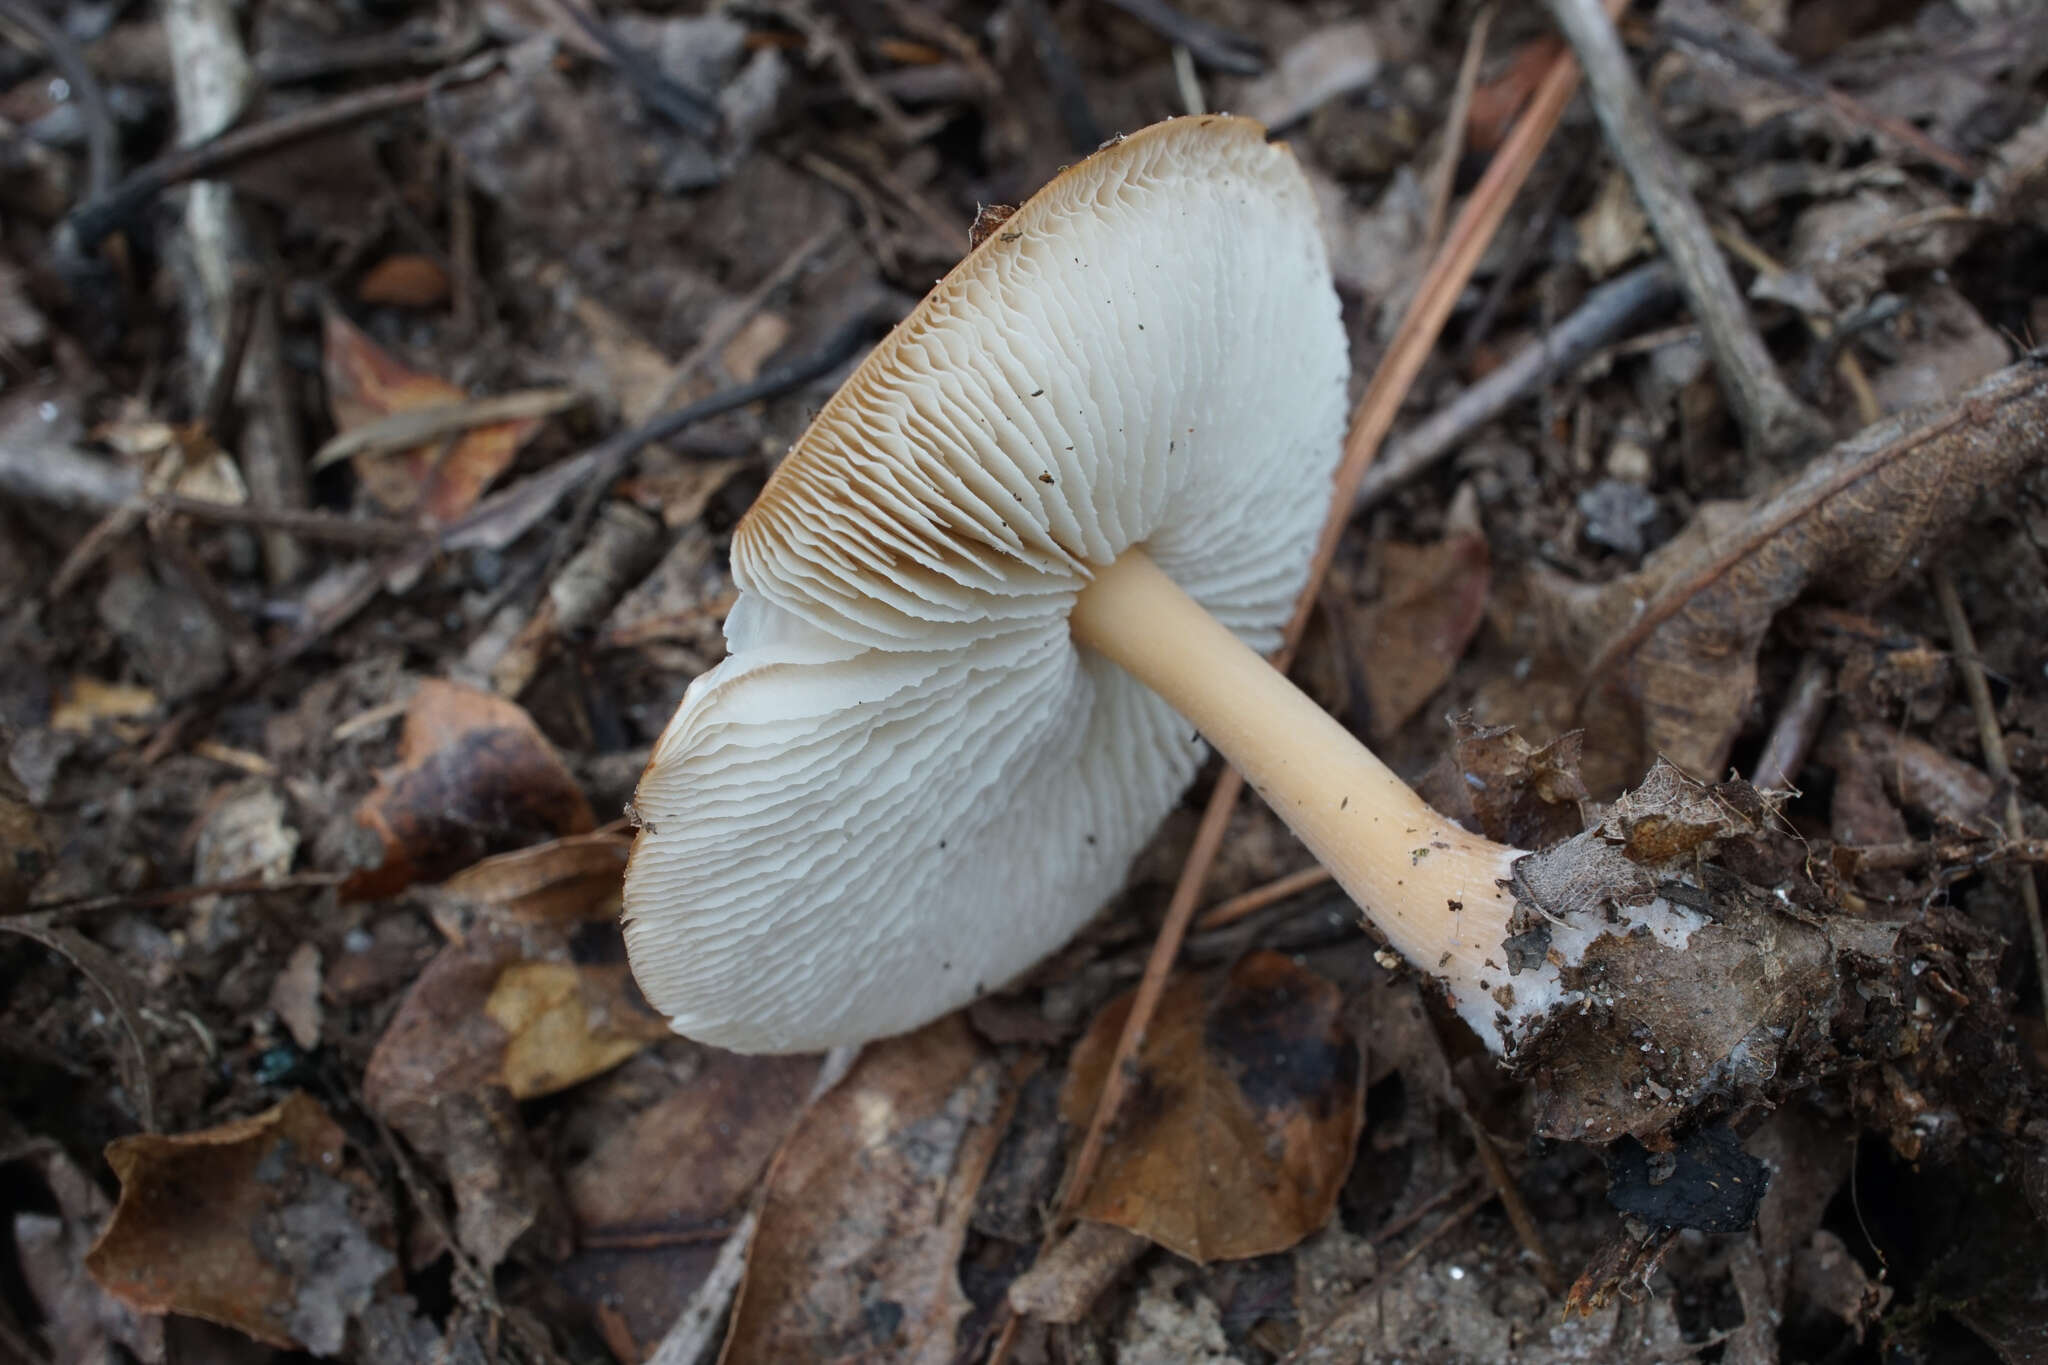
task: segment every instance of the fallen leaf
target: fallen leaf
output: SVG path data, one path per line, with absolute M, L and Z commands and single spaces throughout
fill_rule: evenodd
M 497 1266 L 520 1239 L 531 1236 L 551 1252 L 566 1253 L 568 1222 L 553 1175 L 535 1151 L 501 1071 L 511 1035 L 484 1008 L 506 969 L 551 954 L 566 961 L 567 940 L 485 928 L 442 950 L 419 975 L 379 1039 L 364 1071 L 363 1102 L 422 1152 L 445 1167 L 456 1198 L 455 1238 L 485 1267 Z
M 223 1324 L 273 1346 L 331 1355 L 340 1352 L 349 1320 L 369 1306 L 374 1288 L 397 1263 L 389 1247 L 389 1220 L 372 1181 L 344 1165 L 344 1132 L 312 1098 L 298 1092 L 264 1113 L 206 1130 L 173 1136 L 141 1135 L 110 1143 L 106 1157 L 122 1184 L 112 1221 L 87 1256 L 87 1266 L 106 1290 L 143 1313 L 184 1313 Z
M 583 1239 L 678 1236 L 715 1228 L 736 1211 L 802 1113 L 820 1065 L 816 1057 L 745 1056 L 703 1048 L 699 1068 L 686 1081 L 606 1133 L 589 1154 L 567 1172 L 564 1184 Z
M 720 1365 L 861 1359 L 939 1365 L 956 1357 L 956 1332 L 969 1307 L 955 1273 L 978 1187 L 1003 1131 L 1006 1086 L 1002 1068 L 979 1048 L 961 1017 L 954 1014 L 916 1033 L 870 1045 L 844 1081 L 812 1107 L 770 1167 L 760 1221 Z
M 1184 977 L 1168 986 L 1137 1059 L 1134 1097 L 1116 1141 L 1105 1147 L 1095 1180 L 1076 1209 L 1080 1216 L 1129 1229 L 1197 1263 L 1262 1255 L 1289 1249 L 1327 1222 L 1350 1168 L 1363 1120 L 1363 1053 L 1345 1025 L 1341 995 L 1333 985 L 1275 952 L 1248 955 L 1223 978 Z M 1060 1108 L 1065 1121 L 1079 1130 L 1090 1120 L 1135 992 L 1120 997 L 1102 1011 L 1074 1053 Z
M 52 709 L 49 722 L 51 729 L 67 733 L 90 734 L 97 722 L 104 720 L 138 720 L 153 714 L 161 704 L 156 694 L 146 687 L 105 682 L 80 673 L 72 677 L 61 698 Z
M 595 822 L 590 807 L 565 765 L 520 706 L 491 693 L 432 678 L 420 684 L 407 708 L 397 769 L 386 773 L 357 810 L 357 822 L 377 833 L 385 849 L 385 860 L 375 869 L 358 872 L 342 885 L 342 896 L 353 899 L 389 896 L 418 880 L 436 881 L 489 855 L 559 836 L 590 832 Z
M 1500 843 L 1529 850 L 1542 849 L 1583 829 L 1581 805 L 1590 795 L 1579 772 L 1584 733 L 1572 730 L 1540 747 L 1530 745 L 1512 726 L 1477 726 L 1468 715 L 1452 717 L 1453 743 L 1418 784 L 1418 790 L 1437 810 Z
M 460 517 L 510 464 L 519 449 L 539 429 L 541 418 L 525 418 L 471 429 L 449 441 L 429 443 L 394 456 L 360 454 L 351 465 L 371 497 L 390 512 L 417 511 L 444 526 Z M 402 411 L 464 402 L 469 395 L 449 382 L 408 369 L 378 346 L 337 311 L 328 310 L 325 319 L 323 364 L 332 421 L 340 431 Z
M 433 308 L 446 301 L 450 294 L 450 280 L 444 268 L 431 257 L 417 254 L 397 254 L 382 259 L 366 273 L 357 286 L 357 298 L 368 305 L 389 305 L 418 309 Z
M 1381 589 L 1378 599 L 1363 612 L 1357 631 L 1356 654 L 1370 707 L 1370 726 L 1373 739 L 1381 744 L 1400 731 L 1449 677 L 1482 622 L 1492 576 L 1488 543 L 1476 524 L 1476 512 L 1460 527 L 1457 508 L 1472 496 L 1462 491 L 1445 538 L 1425 546 L 1378 541 L 1373 549 L 1379 561 Z
M 599 831 L 569 836 L 486 858 L 455 874 L 435 889 L 437 895 L 516 919 L 556 923 L 615 919 L 620 907 L 623 875 L 632 844 L 628 835 Z
M 524 1100 L 554 1093 L 614 1067 L 650 1043 L 673 1035 L 656 1015 L 635 1004 L 629 969 L 624 965 L 581 965 L 563 962 L 512 963 L 500 973 L 482 1007 L 485 1015 L 508 1035 L 499 1068 L 499 1079 L 515 1099 Z
M 1758 649 L 1778 612 L 1812 590 L 1853 602 L 1890 593 L 1963 520 L 1985 489 L 2004 488 L 2048 456 L 2048 367 L 2026 363 L 2009 367 L 1939 409 L 1921 409 L 1875 424 L 1812 462 L 1780 489 L 1746 501 L 1706 503 L 1684 531 L 1649 557 L 1640 571 L 1599 586 L 1571 585 L 1544 570 L 1533 576 L 1567 651 L 1588 660 L 1584 710 L 1635 708 L 1645 754 L 1660 754 L 1697 776 L 1722 775 L 1756 690 Z

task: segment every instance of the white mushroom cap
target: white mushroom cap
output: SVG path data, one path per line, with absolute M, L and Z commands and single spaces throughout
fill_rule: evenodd
M 1346 420 L 1347 347 L 1310 187 L 1289 152 L 1247 119 L 1190 116 L 1153 126 L 1064 171 L 961 262 L 858 368 L 780 465 L 733 538 L 733 573 L 743 591 L 725 626 L 730 657 L 693 682 L 656 748 L 634 799 L 642 823 L 625 883 L 626 942 L 641 988 L 681 1034 L 740 1052 L 807 1051 L 909 1031 L 1010 980 L 1062 945 L 1122 885 L 1131 858 L 1186 789 L 1205 751 L 1187 722 L 1120 669 L 1070 640 L 1066 614 L 1093 572 L 1138 545 L 1246 644 L 1270 649 L 1294 606 L 1323 519 Z

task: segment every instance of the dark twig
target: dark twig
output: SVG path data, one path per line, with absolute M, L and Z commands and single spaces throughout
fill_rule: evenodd
M 53 67 L 69 86 L 83 116 L 87 143 L 88 192 L 96 197 L 105 193 L 114 183 L 119 171 L 118 133 L 105 91 L 83 54 L 63 28 L 26 0 L 0 0 L 0 21 L 22 29 L 44 52 Z
M 1640 266 L 1596 288 L 1568 318 L 1539 337 L 1431 417 L 1389 445 L 1361 482 L 1354 509 L 1364 510 L 1456 448 L 1476 429 L 1495 418 L 1524 395 L 1572 369 L 1646 314 L 1665 306 L 1677 296 L 1676 279 L 1668 264 L 1660 261 Z
M 1951 574 L 1939 566 L 1932 573 L 1933 584 L 1976 721 L 1986 769 L 2005 791 L 2004 821 L 2009 838 L 2020 842 L 2026 835 L 2017 788 L 1974 634 Z M 2037 879 L 2032 868 L 2023 866 L 2018 871 L 2022 905 L 2029 927 L 2037 973 L 2037 983 L 2044 1020 L 2048 1020 L 2048 931 L 2044 926 Z
M 1795 783 L 1824 717 L 1832 680 L 1827 664 L 1818 652 L 1810 651 L 1803 656 L 1786 699 L 1753 771 L 1752 784 L 1760 790 L 1796 790 Z
M 71 898 L 33 904 L 20 911 L 0 910 L 0 914 L 46 914 L 55 917 L 71 917 L 113 910 L 136 910 L 179 906 L 212 896 L 265 894 L 335 886 L 346 879 L 339 873 L 313 872 L 267 879 L 255 876 L 148 892 L 118 893 L 100 896 Z
M 1161 0 L 1107 0 L 1113 6 L 1150 27 L 1173 43 L 1185 47 L 1195 59 L 1211 69 L 1239 76 L 1256 76 L 1264 70 L 1264 56 L 1258 44 L 1248 38 L 1216 25 L 1183 13 Z
M 1022 15 L 1030 36 L 1032 48 L 1049 86 L 1070 149 L 1078 153 L 1092 152 L 1105 140 L 1102 128 L 1095 116 L 1078 69 L 1046 7 L 1045 0 L 1019 0 L 1015 11 Z
M 226 425 L 240 378 L 264 285 L 253 272 L 239 273 L 233 283 L 219 360 L 209 383 L 199 416 L 202 428 L 217 444 L 228 444 Z
M 75 254 L 88 253 L 111 233 L 132 222 L 138 213 L 162 191 L 195 180 L 218 178 L 255 159 L 371 118 L 420 104 L 441 91 L 495 75 L 500 64 L 496 53 L 489 53 L 447 71 L 342 96 L 268 121 L 231 131 L 192 146 L 180 148 L 142 166 L 71 211 L 61 229 Z
M 702 95 L 670 78 L 643 54 L 629 47 L 608 25 L 585 9 L 577 0 L 544 0 L 545 7 L 567 18 L 604 52 L 648 107 L 681 129 L 707 141 L 719 136 L 724 120 L 717 106 Z
M 1828 440 L 1828 424 L 1787 389 L 1747 310 L 1744 300 L 1697 204 L 1681 178 L 1676 155 L 1664 137 L 1613 25 L 1597 0 L 1545 0 L 1580 59 L 1589 96 L 1612 153 L 1627 174 L 1656 235 L 1676 269 L 1712 355 L 1716 371 L 1749 446 L 1775 459 L 1790 459 Z
M 422 542 L 430 533 L 423 528 L 397 519 L 349 516 L 312 510 L 269 507 L 251 504 L 230 504 L 166 494 L 153 499 L 148 508 L 203 522 L 280 531 L 308 541 L 367 547 L 402 546 Z

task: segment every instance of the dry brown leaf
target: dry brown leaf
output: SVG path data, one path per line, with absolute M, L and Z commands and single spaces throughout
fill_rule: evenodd
M 358 454 L 351 465 L 371 497 L 390 512 L 418 511 L 441 525 L 453 522 L 473 506 L 481 494 L 510 464 L 520 447 L 539 429 L 541 418 L 527 418 L 471 429 L 448 441 L 426 444 L 396 455 Z M 325 317 L 324 367 L 331 417 L 338 432 L 403 411 L 465 402 L 469 396 L 449 382 L 408 369 L 378 346 L 337 311 L 329 310 Z
M 610 1131 L 564 1178 L 570 1205 L 584 1238 L 683 1235 L 714 1227 L 737 1209 L 801 1114 L 820 1065 L 815 1057 L 749 1057 L 705 1048 L 699 1069 L 686 1082 Z
M 512 918 L 543 923 L 595 922 L 615 918 L 620 906 L 623 875 L 631 846 L 631 837 L 612 832 L 600 831 L 569 836 L 486 858 L 455 874 L 439 886 L 437 894 Z
M 956 1356 L 955 1334 L 969 1306 L 954 1273 L 978 1188 L 1002 1133 L 1007 1088 L 1003 1069 L 979 1047 L 961 1017 L 954 1014 L 916 1033 L 870 1045 L 845 1080 L 811 1109 L 775 1160 L 721 1365 L 780 1365 L 791 1361 L 884 1360 L 912 1365 L 944 1365 Z
M 342 1348 L 349 1320 L 370 1304 L 375 1287 L 394 1267 L 388 1215 L 371 1180 L 344 1164 L 345 1134 L 317 1102 L 300 1092 L 264 1113 L 206 1130 L 172 1136 L 140 1135 L 110 1143 L 106 1156 L 122 1184 L 113 1219 L 87 1257 L 87 1266 L 105 1289 L 141 1312 L 179 1312 L 223 1324 L 271 1345 L 333 1355 Z
M 1631 706 L 1637 710 L 1646 755 L 1661 754 L 1698 776 L 1721 775 L 1756 688 L 1756 653 L 1777 612 L 1812 590 L 1854 602 L 1886 594 L 1968 515 L 1985 490 L 2005 488 L 2048 455 L 2048 365 L 2026 362 L 2005 369 L 1940 409 L 1921 409 L 1874 425 L 1815 461 L 1782 489 L 1747 501 L 1706 504 L 1682 534 L 1653 554 L 1638 572 L 1597 588 L 1542 581 L 1561 617 L 1557 633 L 1588 660 L 1589 707 Z
M 590 807 L 565 765 L 520 706 L 491 693 L 432 678 L 420 684 L 407 708 L 398 768 L 381 775 L 379 786 L 358 807 L 357 821 L 379 835 L 386 855 L 379 867 L 354 874 L 341 888 L 345 899 L 389 896 L 414 882 L 439 880 L 483 857 L 553 837 L 590 832 L 595 823 Z
M 450 281 L 446 270 L 433 258 L 417 254 L 399 254 L 382 259 L 367 272 L 357 286 L 357 298 L 368 305 L 390 305 L 418 309 L 433 308 L 446 301 L 450 294 Z
M 80 673 L 72 678 L 50 716 L 50 728 L 60 732 L 90 734 L 98 721 L 137 720 L 152 715 L 162 703 L 149 688 L 129 684 L 107 683 Z
M 1492 575 L 1488 543 L 1476 524 L 1449 530 L 1443 539 L 1424 546 L 1379 541 L 1374 548 L 1379 559 L 1381 590 L 1378 600 L 1362 613 L 1355 639 L 1356 658 L 1369 702 L 1371 737 L 1381 744 L 1400 731 L 1449 677 L 1482 622 Z
M 1079 1216 L 1127 1228 L 1197 1263 L 1269 1254 L 1290 1248 L 1327 1222 L 1351 1165 L 1363 1119 L 1363 1055 L 1342 1018 L 1343 998 L 1335 986 L 1275 952 L 1248 955 L 1224 978 L 1184 977 L 1168 986 L 1137 1059 L 1136 1102 L 1077 1209 Z M 1074 1053 L 1060 1108 L 1066 1123 L 1085 1127 L 1096 1105 L 1134 994 L 1130 992 L 1103 1009 Z
M 660 1018 L 638 1006 L 627 966 L 539 962 L 510 964 L 500 973 L 482 1007 L 484 1014 L 507 1034 L 498 1078 L 515 1099 L 524 1100 L 554 1093 L 612 1068 L 648 1044 L 672 1035 Z
M 1453 743 L 1418 784 L 1418 790 L 1436 809 L 1509 847 L 1537 850 L 1578 833 L 1584 827 L 1580 804 L 1590 797 L 1579 770 L 1584 733 L 1573 730 L 1540 747 L 1531 745 L 1509 726 L 1477 726 L 1468 715 L 1452 717 Z
M 274 980 L 269 997 L 269 1005 L 285 1025 L 294 1042 L 302 1051 L 311 1052 L 319 1046 L 322 1030 L 321 996 L 322 980 L 322 958 L 318 946 L 310 941 L 298 945 Z

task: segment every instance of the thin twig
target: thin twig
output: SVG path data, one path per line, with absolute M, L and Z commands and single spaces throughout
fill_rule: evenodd
M 320 511 L 268 507 L 251 504 L 229 504 L 165 493 L 145 505 L 148 511 L 162 511 L 200 522 L 244 526 L 283 532 L 308 541 L 360 546 L 401 546 L 423 542 L 431 533 L 425 529 L 397 519 L 343 515 Z
M 348 94 L 268 121 L 236 129 L 149 162 L 71 211 L 60 229 L 80 255 L 95 248 L 106 236 L 132 221 L 142 208 L 163 191 L 189 181 L 217 178 L 257 158 L 383 114 L 418 105 L 439 92 L 495 74 L 501 65 L 496 53 L 488 53 L 447 71 Z
M 1979 731 L 1986 770 L 2005 790 L 2004 821 L 2008 835 L 2017 842 L 2026 836 L 2016 783 L 1972 628 L 1951 574 L 1944 567 L 1936 566 L 1931 577 Z M 2022 905 L 2029 927 L 2037 973 L 2037 984 L 2044 1021 L 2048 1021 L 2048 931 L 2044 926 L 2037 879 L 2031 867 L 2021 867 L 2018 874 Z
M 1147 25 L 1174 44 L 1184 47 L 1201 63 L 1215 70 L 1238 76 L 1258 76 L 1264 69 L 1263 55 L 1256 41 L 1184 13 L 1161 0 L 1108 0 L 1111 5 Z
M 1486 46 L 1499 6 L 1490 2 L 1481 8 L 1471 27 L 1442 130 L 1442 145 L 1424 180 L 1429 199 L 1429 213 L 1421 241 L 1433 251 L 1447 218 L 1466 141 L 1471 106 L 1478 84 Z
M 104 88 L 82 53 L 64 29 L 27 0 L 0 0 L 0 20 L 24 31 L 34 43 L 42 47 L 50 63 L 68 85 L 83 117 L 87 147 L 87 189 L 94 197 L 105 193 L 114 183 L 119 170 L 119 135 Z
M 102 896 L 69 898 L 32 904 L 20 910 L 4 910 L 0 914 L 47 914 L 66 918 L 114 910 L 136 910 L 172 907 L 215 896 L 264 894 L 330 887 L 341 883 L 346 878 L 339 873 L 312 872 L 269 878 L 254 876 L 147 892 L 116 893 Z
M 1545 0 L 1585 68 L 1588 93 L 1611 152 L 1623 168 L 1698 317 L 1719 378 L 1748 445 L 1776 460 L 1790 459 L 1828 440 L 1826 420 L 1795 397 L 1780 377 L 1696 201 L 1681 178 L 1678 159 L 1658 127 L 1655 114 L 1634 73 L 1613 24 L 1596 0 Z
M 1571 370 L 1611 341 L 1614 336 L 1649 313 L 1668 305 L 1677 295 L 1675 276 L 1666 262 L 1644 264 L 1594 289 L 1571 315 L 1536 338 L 1430 418 L 1390 443 L 1362 481 L 1354 503 L 1354 513 L 1362 511 L 1460 446 L 1471 433 L 1495 418 L 1523 396 Z
M 1815 650 L 1803 655 L 1784 703 L 1753 770 L 1752 785 L 1762 791 L 1796 791 L 1796 779 L 1803 766 L 1826 711 L 1832 677 L 1825 659 Z
M 1266 907 L 1333 880 L 1330 872 L 1319 863 L 1284 876 L 1218 903 L 1203 914 L 1194 926 L 1196 931 L 1204 933 L 1228 926 Z
M 1577 88 L 1577 66 L 1567 52 L 1551 63 L 1524 113 L 1501 146 L 1446 238 L 1357 410 L 1333 484 L 1330 511 L 1275 665 L 1285 670 L 1304 632 L 1323 580 L 1331 566 L 1364 475 L 1465 286 Z M 1160 999 L 1244 782 L 1237 769 L 1227 767 L 1213 790 L 1138 987 L 1088 1129 L 1066 1179 L 1053 1227 L 1058 1227 L 1079 1204 L 1092 1179 L 1111 1125 L 1128 1091 L 1133 1062 Z M 1618 11 L 1628 0 L 1612 0 Z

